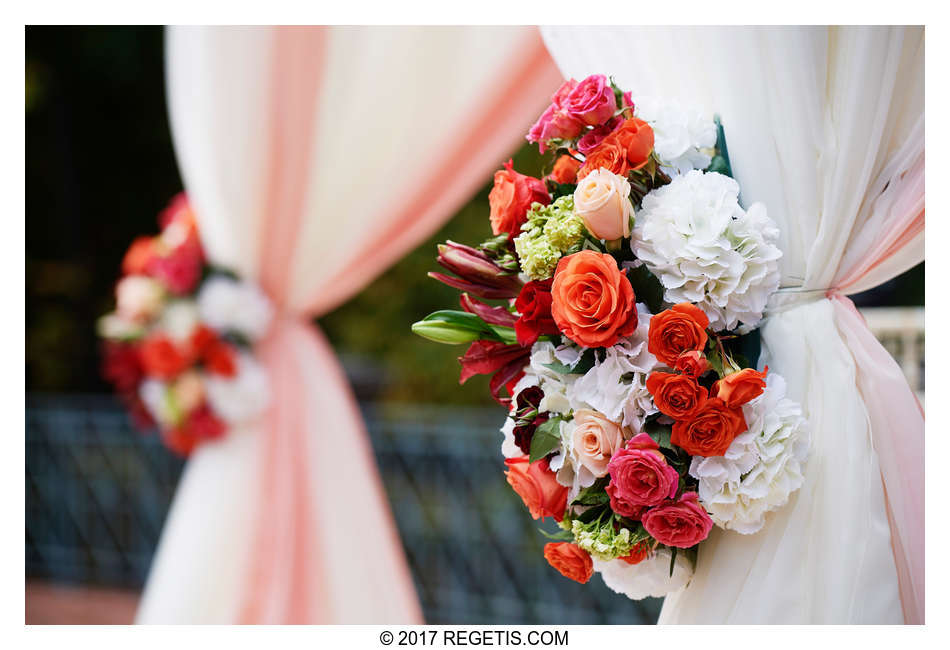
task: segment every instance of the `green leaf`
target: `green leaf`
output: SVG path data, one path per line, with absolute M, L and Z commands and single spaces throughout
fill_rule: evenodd
M 537 427 L 531 441 L 529 458 L 529 462 L 534 462 L 543 458 L 556 449 L 560 442 L 560 426 L 562 419 L 558 417 L 554 417 Z
M 546 367 L 559 374 L 586 374 L 594 365 L 594 349 L 587 349 L 578 361 L 573 368 L 556 360 L 549 364 L 542 364 Z
M 599 505 L 603 505 L 609 503 L 609 495 L 605 492 L 605 488 L 609 481 L 609 477 L 602 477 L 590 486 L 581 490 L 576 497 L 571 503 L 573 505 L 586 505 L 590 506 Z
M 607 508 L 606 504 L 605 505 L 593 506 L 575 518 L 582 523 L 589 523 L 599 518 Z
M 565 530 L 561 530 L 556 533 L 549 533 L 543 529 L 539 528 L 539 532 L 548 539 L 559 541 L 573 541 L 573 534 L 569 531 Z
M 572 196 L 576 188 L 576 184 L 563 184 L 548 180 L 547 185 L 550 194 L 552 202 L 558 198 L 565 196 Z
M 517 343 L 517 337 L 514 329 L 510 327 L 490 324 L 486 324 L 489 330 L 503 343 L 511 345 Z
M 672 429 L 670 425 L 661 424 L 655 420 L 644 424 L 644 430 L 661 448 L 670 449 L 674 449 L 671 441 Z
M 439 310 L 424 318 L 422 322 L 429 321 L 438 321 L 452 324 L 458 327 L 472 330 L 478 333 L 487 329 L 487 325 L 481 318 L 474 314 L 468 312 L 453 310 Z
M 663 308 L 663 288 L 659 280 L 647 269 L 645 265 L 627 270 L 627 275 L 635 294 L 637 301 L 645 303 L 653 314 L 659 313 Z
M 743 368 L 756 368 L 761 352 L 761 332 L 757 329 L 746 334 L 737 336 L 725 342 L 725 345 L 735 361 Z

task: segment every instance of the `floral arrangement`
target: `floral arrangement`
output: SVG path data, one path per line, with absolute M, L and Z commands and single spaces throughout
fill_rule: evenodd
M 103 339 L 103 375 L 112 383 L 138 426 L 146 430 L 158 425 L 165 445 L 184 457 L 204 441 L 220 438 L 231 428 L 256 418 L 268 405 L 268 381 L 265 372 L 252 354 L 252 345 L 268 330 L 273 310 L 265 295 L 255 286 L 239 280 L 234 274 L 206 265 L 193 213 L 184 194 L 175 197 L 159 217 L 160 235 L 136 238 L 123 258 L 121 277 L 116 286 L 116 309 L 98 320 L 98 333 Z
M 517 173 L 510 161 L 496 173 L 489 197 L 492 237 L 474 247 L 451 242 L 439 246 L 438 263 L 450 272 L 429 275 L 462 291 L 459 310 L 438 311 L 412 326 L 415 333 L 441 343 L 470 345 L 461 359 L 461 384 L 475 374 L 489 374 L 491 395 L 509 411 L 502 430 L 507 480 L 536 519 L 552 518 L 559 527 L 543 551 L 548 562 L 565 576 L 585 584 L 596 570 L 610 588 L 631 598 L 658 597 L 685 587 L 693 574 L 698 548 L 715 526 L 745 534 L 756 533 L 802 484 L 809 432 L 800 406 L 787 398 L 783 377 L 758 369 L 759 326 L 769 297 L 778 287 L 778 230 L 761 204 L 741 207 L 738 184 L 732 179 L 722 126 L 697 111 L 652 98 L 634 99 L 601 74 L 562 84 L 526 138 L 551 154 L 543 179 Z

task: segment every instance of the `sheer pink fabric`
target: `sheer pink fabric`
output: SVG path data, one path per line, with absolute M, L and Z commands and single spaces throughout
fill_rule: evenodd
M 887 227 L 868 245 L 866 257 L 858 259 L 853 268 L 845 268 L 838 288 L 828 293 L 833 302 L 837 324 L 854 356 L 857 372 L 857 384 L 867 406 L 874 447 L 879 457 L 905 624 L 923 624 L 925 611 L 924 476 L 924 413 L 897 363 L 869 330 L 863 318 L 843 292 L 854 293 L 853 287 L 864 285 L 869 276 L 916 242 L 922 242 L 924 230 L 924 167 L 922 155 L 919 162 L 905 177 L 903 186 L 891 205 Z
M 422 622 L 421 612 L 358 407 L 332 349 L 308 321 L 346 300 L 438 227 L 489 178 L 491 170 L 514 149 L 561 80 L 535 28 L 430 28 L 284 28 L 176 29 L 171 33 L 169 87 L 174 131 L 185 184 L 195 205 L 211 260 L 257 279 L 275 302 L 279 314 L 259 350 L 271 378 L 274 400 L 258 434 L 259 501 L 245 506 L 256 509 L 236 619 L 248 623 L 289 623 Z M 385 123 L 388 102 L 405 120 L 392 125 L 365 121 L 349 140 L 341 132 L 354 110 L 369 110 Z M 396 149 L 385 140 L 411 133 L 440 134 L 415 150 Z M 326 191 L 366 197 L 365 202 L 334 202 Z M 453 64 L 470 66 L 457 80 L 445 78 L 445 68 Z M 383 83 L 408 85 L 400 94 L 374 90 Z M 369 162 L 392 173 L 381 178 L 362 169 Z M 148 622 L 171 622 L 155 604 Z M 196 487 L 176 499 L 199 499 Z M 178 536 L 190 535 L 185 523 L 177 523 Z M 428 64 L 429 77 L 412 74 Z M 443 107 L 422 93 L 445 100 Z

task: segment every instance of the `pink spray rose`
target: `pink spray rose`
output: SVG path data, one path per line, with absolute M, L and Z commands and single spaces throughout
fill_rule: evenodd
M 566 99 L 565 104 L 568 115 L 579 121 L 591 126 L 597 126 L 603 124 L 613 116 L 617 109 L 614 91 L 610 86 L 606 77 L 598 74 L 589 76 L 575 86 Z
M 611 458 L 607 468 L 612 479 L 606 489 L 611 501 L 611 508 L 621 516 L 638 517 L 644 506 L 655 506 L 675 496 L 679 482 L 679 476 L 675 469 L 667 463 L 656 442 L 648 434 L 640 433 L 626 443 L 625 447 L 617 451 Z
M 576 80 L 570 79 L 563 83 L 552 97 L 552 103 L 531 128 L 527 136 L 527 140 L 533 143 L 537 142 L 541 153 L 545 152 L 547 142 L 553 139 L 570 139 L 579 135 L 585 124 L 569 113 L 566 104 L 567 98 L 577 85 Z
M 689 492 L 682 495 L 678 502 L 654 508 L 645 513 L 641 519 L 644 527 L 658 542 L 672 547 L 689 548 L 706 539 L 713 525 L 712 520 L 698 501 L 698 493 Z
M 577 143 L 577 149 L 585 156 L 596 148 L 601 142 L 621 125 L 624 121 L 622 117 L 618 116 L 595 128 L 590 130 L 581 137 Z

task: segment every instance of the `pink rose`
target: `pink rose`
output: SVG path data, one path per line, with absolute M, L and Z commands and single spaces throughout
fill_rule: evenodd
M 596 411 L 580 409 L 574 412 L 574 422 L 576 426 L 573 435 L 573 447 L 580 464 L 586 468 L 596 477 L 606 476 L 608 463 L 612 455 L 620 449 L 623 443 L 623 436 L 621 427 Z
M 607 467 L 612 480 L 606 489 L 610 496 L 612 509 L 623 516 L 638 517 L 643 506 L 655 506 L 675 496 L 679 483 L 679 476 L 675 469 L 667 463 L 656 442 L 648 434 L 640 433 L 626 443 L 625 447 L 614 454 Z
M 689 492 L 682 495 L 679 501 L 668 505 L 659 506 L 646 512 L 641 519 L 643 525 L 647 532 L 659 542 L 672 547 L 689 548 L 706 539 L 713 525 L 711 518 L 698 501 L 698 495 L 694 492 Z
M 537 142 L 541 153 L 545 152 L 547 142 L 553 139 L 571 139 L 579 135 L 584 126 L 583 122 L 571 115 L 566 108 L 566 101 L 571 92 L 577 85 L 576 80 L 570 79 L 563 83 L 552 97 L 552 103 L 531 128 L 527 136 L 527 140 L 532 143 Z
M 604 124 L 595 128 L 590 130 L 579 139 L 577 143 L 577 149 L 585 156 L 592 151 L 608 136 L 622 124 L 623 118 L 618 116 L 609 120 Z
M 601 125 L 611 118 L 617 109 L 615 95 L 605 75 L 590 75 L 574 87 L 566 98 L 565 105 L 568 115 L 579 121 L 591 126 Z

